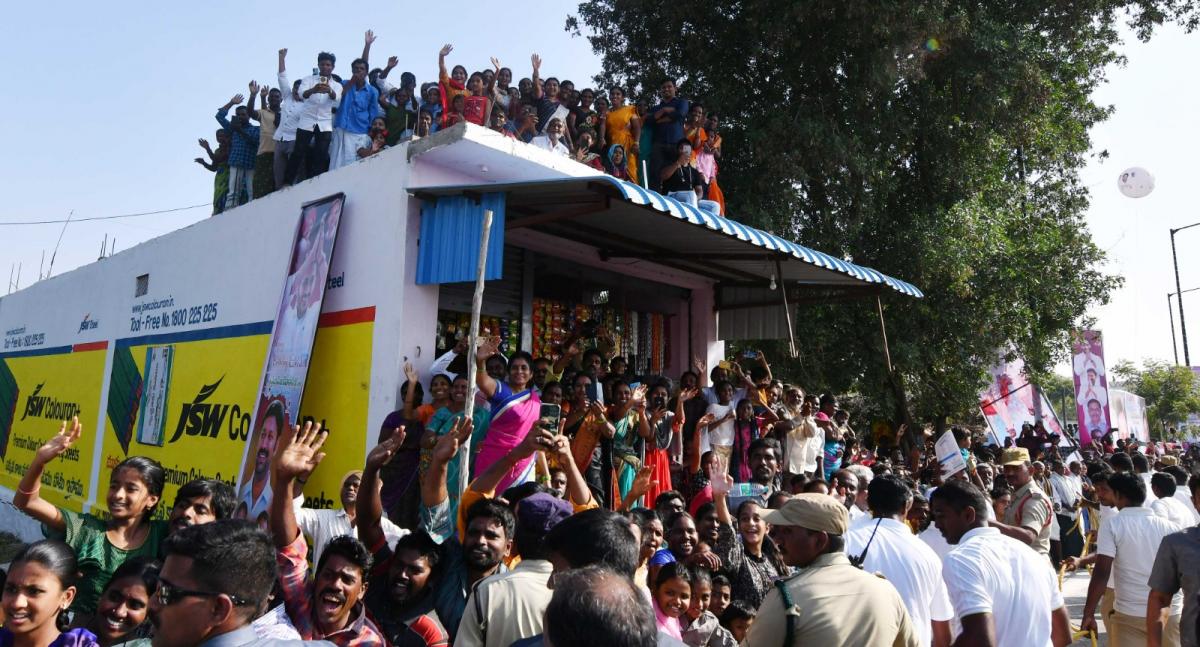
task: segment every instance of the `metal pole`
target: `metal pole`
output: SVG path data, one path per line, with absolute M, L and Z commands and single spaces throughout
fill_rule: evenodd
M 1181 229 L 1170 229 L 1170 235 L 1176 287 L 1177 301 L 1180 317 L 1180 326 L 1184 356 L 1185 366 L 1191 367 L 1186 329 L 1184 310 L 1182 301 L 1180 280 L 1178 266 L 1175 239 L 1175 234 Z
M 1184 362 L 1186 366 L 1191 367 L 1189 348 L 1187 339 L 1185 318 L 1180 281 L 1176 250 L 1175 241 L 1175 234 L 1181 231 L 1194 227 L 1200 226 L 1200 222 L 1196 222 L 1179 228 L 1169 229 L 1170 235 L 1176 286 L 1176 291 L 1177 301 L 1180 317 L 1180 327 L 1182 343 L 1184 354 Z
M 1177 367 L 1179 364 L 1178 349 L 1174 326 L 1173 319 L 1173 307 L 1171 304 L 1171 298 L 1175 293 L 1167 293 L 1168 305 L 1168 309 L 1174 356 L 1174 362 Z
M 482 300 L 485 282 L 484 278 L 486 269 L 488 242 L 493 216 L 492 210 L 485 210 L 483 219 L 477 265 L 476 282 L 472 304 L 469 351 L 473 355 L 477 352 Z M 476 358 L 470 357 L 467 362 L 468 370 L 468 392 L 463 416 L 467 420 L 473 420 L 473 413 L 477 388 L 476 377 L 478 369 Z M 465 491 L 469 484 L 471 437 L 469 435 L 459 447 L 459 496 Z

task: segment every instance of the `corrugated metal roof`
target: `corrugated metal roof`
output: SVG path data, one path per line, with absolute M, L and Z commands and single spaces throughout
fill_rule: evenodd
M 793 242 L 727 218 L 717 216 L 623 180 L 604 175 L 582 178 L 556 178 L 529 182 L 417 187 L 408 190 L 419 196 L 506 192 L 512 201 L 508 213 L 511 226 L 521 226 L 520 207 L 512 205 L 523 200 L 535 206 L 527 210 L 529 220 L 548 233 L 582 240 L 603 249 L 611 243 L 614 257 L 636 252 L 647 258 L 721 280 L 768 279 L 775 274 L 775 259 L 782 260 L 783 280 L 818 285 L 879 285 L 909 296 L 924 297 L 920 289 L 907 282 Z M 664 221 L 645 217 L 646 209 L 670 216 L 684 228 L 668 226 Z M 771 252 L 763 255 L 747 254 L 748 247 Z M 603 200 L 607 193 L 620 199 L 616 202 Z M 561 217 L 555 217 L 552 208 L 564 209 Z M 717 238 L 705 231 L 723 234 Z

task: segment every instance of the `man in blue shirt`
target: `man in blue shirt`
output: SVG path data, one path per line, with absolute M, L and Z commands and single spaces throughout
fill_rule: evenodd
M 251 125 L 248 107 L 240 105 L 245 97 L 238 93 L 216 113 L 216 119 L 230 135 L 232 144 L 228 162 L 229 166 L 229 189 L 226 201 L 226 210 L 253 199 L 253 180 L 255 163 L 259 143 L 260 127 Z M 228 111 L 233 105 L 237 105 L 233 122 L 227 120 Z
M 334 118 L 334 129 L 329 151 L 331 170 L 353 163 L 358 159 L 358 149 L 371 147 L 371 139 L 369 133 L 372 121 L 381 115 L 378 89 L 368 82 L 369 65 L 366 57 L 374 37 L 373 32 L 367 32 L 367 38 L 362 58 L 354 60 L 351 65 L 352 77 L 344 83 L 341 100 Z
M 660 173 L 665 163 L 676 158 L 677 154 L 676 147 L 678 142 L 684 138 L 684 123 L 690 109 L 689 101 L 677 96 L 677 88 L 674 79 L 666 79 L 660 88 L 661 102 L 650 110 L 650 120 L 653 127 L 654 146 L 651 152 L 649 180 L 651 189 L 659 190 L 661 182 Z

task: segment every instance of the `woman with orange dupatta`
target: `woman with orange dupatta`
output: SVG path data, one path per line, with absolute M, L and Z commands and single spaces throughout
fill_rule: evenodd
M 641 121 L 637 114 L 636 107 L 625 103 L 626 97 L 624 89 L 620 87 L 613 87 L 610 91 L 610 97 L 611 105 L 607 114 L 605 128 L 608 146 L 619 145 L 624 149 L 631 181 L 637 184 L 639 176 L 638 162 L 639 152 L 639 140 L 641 133 Z

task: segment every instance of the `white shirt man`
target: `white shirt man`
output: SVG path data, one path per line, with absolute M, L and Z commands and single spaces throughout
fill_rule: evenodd
M 312 131 L 315 126 L 319 127 L 321 132 L 332 132 L 333 108 L 338 105 L 342 92 L 342 85 L 328 77 L 323 77 L 319 75 L 311 75 L 302 79 L 297 92 L 302 98 L 306 92 L 324 81 L 333 94 L 332 98 L 327 92 L 314 92 L 307 99 L 303 99 L 296 127 L 300 130 Z
M 303 533 L 312 539 L 313 546 L 312 559 L 314 564 L 318 562 L 325 548 L 331 540 L 340 536 L 347 535 L 358 538 L 357 527 L 353 525 L 344 507 L 340 509 L 316 509 L 303 507 L 304 496 L 300 495 L 294 501 L 294 508 L 297 524 Z M 409 530 L 399 527 L 383 516 L 381 524 L 389 547 L 394 545 L 401 537 L 409 534 Z
M 996 646 L 1050 647 L 1051 643 L 1051 612 L 1064 607 L 1064 600 L 1058 589 L 1052 569 L 1047 568 L 1046 558 L 1019 541 L 1002 535 L 997 528 L 981 527 L 966 532 L 944 560 L 943 575 L 958 620 L 975 614 L 991 613 L 995 628 Z
M 1194 513 L 1174 496 L 1169 497 L 1161 498 L 1156 500 L 1151 504 L 1150 508 L 1156 515 L 1165 519 L 1178 526 L 1182 529 L 1195 524 Z
M 1126 640 L 1145 641 L 1147 602 L 1150 590 L 1148 582 L 1159 546 L 1164 537 L 1179 530 L 1179 526 L 1157 515 L 1143 504 L 1144 491 L 1140 487 L 1140 479 L 1134 474 L 1116 474 L 1107 479 L 1118 509 L 1115 515 L 1105 516 L 1099 528 L 1096 553 L 1097 558 L 1081 620 L 1084 629 L 1095 624 L 1094 616 L 1103 588 L 1099 583 L 1107 580 L 1114 592 L 1113 612 L 1104 619 L 1110 633 L 1119 632 L 1123 644 Z M 1174 634 L 1174 643 L 1165 635 L 1166 644 L 1177 644 L 1179 616 L 1182 612 L 1182 597 L 1177 594 L 1172 600 L 1167 634 Z
M 861 566 L 865 571 L 880 573 L 897 589 L 913 621 L 914 628 L 922 645 L 932 645 L 934 622 L 948 623 L 953 617 L 953 610 L 942 575 L 941 560 L 932 548 L 912 533 L 905 524 L 893 518 L 878 518 L 852 529 L 845 536 L 846 554 L 854 559 L 867 552 Z

